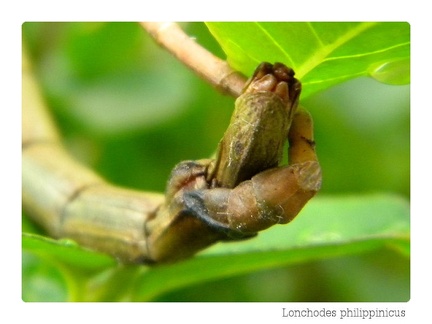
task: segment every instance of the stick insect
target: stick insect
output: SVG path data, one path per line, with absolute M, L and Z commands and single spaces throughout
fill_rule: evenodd
M 255 236 L 258 232 L 271 226 L 290 222 L 321 187 L 321 172 L 314 147 L 312 119 L 305 110 L 297 108 L 302 85 L 294 76 L 294 72 L 280 63 L 271 64 L 265 63 L 260 64 L 236 101 L 236 106 L 229 126 L 221 141 L 215 158 L 195 161 L 184 161 L 175 166 L 169 178 L 165 194 L 141 192 L 115 186 L 108 183 L 94 172 L 86 168 L 71 158 L 61 145 L 59 135 L 49 116 L 28 63 L 23 59 L 23 160 L 22 187 L 23 207 L 33 219 L 44 227 L 51 236 L 58 238 L 69 238 L 86 247 L 110 254 L 125 263 L 137 263 L 154 264 L 177 261 L 192 256 L 199 251 L 219 241 L 241 240 Z M 289 141 L 289 166 L 279 166 L 285 141 Z

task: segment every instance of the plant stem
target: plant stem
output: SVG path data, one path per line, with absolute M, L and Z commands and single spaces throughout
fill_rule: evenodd
M 227 62 L 217 57 L 198 44 L 181 29 L 176 23 L 166 22 L 141 22 L 141 24 L 146 30 L 155 40 L 159 44 L 171 53 L 180 61 L 196 73 L 206 81 L 213 85 L 217 90 L 223 93 L 238 97 L 240 94 L 247 79 L 240 73 L 232 69 Z

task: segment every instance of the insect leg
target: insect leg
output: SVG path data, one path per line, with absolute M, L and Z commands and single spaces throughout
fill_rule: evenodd
M 233 189 L 226 189 L 220 188 L 199 190 L 186 193 L 184 197 L 185 205 L 189 208 L 189 212 L 221 232 L 225 233 L 228 238 L 237 238 L 250 235 L 278 223 L 288 223 L 295 217 L 309 200 L 314 196 L 321 186 L 321 169 L 315 151 L 315 144 L 313 138 L 313 124 L 309 113 L 301 109 L 295 114 L 288 137 L 290 143 L 289 154 L 290 164 L 261 172 L 250 179 L 241 183 Z

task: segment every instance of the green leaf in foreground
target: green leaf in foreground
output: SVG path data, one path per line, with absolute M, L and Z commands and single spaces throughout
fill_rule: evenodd
M 84 248 L 72 241 L 63 239 L 57 240 L 34 234 L 22 233 L 22 246 L 23 250 L 22 259 L 22 297 L 24 301 L 81 301 L 89 299 L 89 294 L 86 286 L 88 278 L 106 269 L 117 265 L 116 261 L 110 257 Z
M 90 251 L 66 240 L 58 241 L 36 235 L 23 234 L 23 248 L 24 252 L 55 260 L 56 264 L 73 269 L 81 268 L 81 277 L 86 269 L 89 274 L 87 279 L 78 278 L 75 290 L 86 289 L 75 293 L 77 300 L 151 300 L 166 292 L 202 282 L 315 260 L 325 259 L 333 257 L 351 255 L 385 247 L 395 249 L 408 257 L 410 244 L 409 203 L 396 195 L 372 195 L 337 197 L 317 197 L 310 202 L 301 213 L 291 224 L 276 226 L 259 234 L 256 238 L 240 242 L 218 244 L 189 260 L 175 264 L 152 267 L 138 266 L 119 267 L 115 260 L 105 255 Z
M 63 239 L 61 240 L 57 240 L 35 234 L 23 233 L 22 236 L 22 247 L 24 251 L 32 253 L 45 258 L 53 258 L 62 263 L 79 267 L 82 269 L 94 270 L 103 269 L 116 263 L 112 258 L 106 255 L 89 250 L 82 247 L 72 241 Z
M 404 84 L 409 83 L 410 28 L 408 23 L 398 22 L 377 23 L 373 22 L 319 22 L 315 23 L 297 22 L 293 23 L 264 22 L 226 23 L 207 23 L 209 30 L 218 41 L 227 55 L 228 61 L 233 68 L 249 76 L 261 61 L 282 62 L 296 70 L 296 75 L 302 82 L 304 90 L 302 96 L 305 97 L 355 77 L 369 75 L 384 83 L 395 84 Z
M 259 234 L 257 238 L 242 242 L 232 243 L 221 243 L 207 250 L 195 258 L 181 263 L 146 269 L 138 278 L 136 284 L 135 299 L 142 300 L 149 300 L 162 293 L 196 283 L 226 277 L 313 260 L 353 254 L 367 251 L 385 246 L 396 249 L 408 256 L 409 252 L 409 207 L 407 202 L 400 197 L 381 195 L 369 195 L 363 196 L 317 198 L 312 200 L 293 223 L 287 226 L 276 226 Z

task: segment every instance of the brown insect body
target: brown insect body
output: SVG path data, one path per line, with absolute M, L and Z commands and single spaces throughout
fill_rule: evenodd
M 233 188 L 244 180 L 248 180 L 254 175 L 263 170 L 277 166 L 282 157 L 284 143 L 287 137 L 289 124 L 290 122 L 286 116 L 286 107 L 280 98 L 272 93 L 255 93 L 241 96 L 237 99 L 235 112 L 231 121 L 231 125 L 228 129 L 219 145 L 219 153 L 216 159 L 221 161 L 218 165 L 219 170 L 217 178 L 217 187 Z M 277 136 L 270 136 L 276 130 Z M 249 109 L 252 105 L 255 109 Z
M 229 126 L 220 143 L 215 163 L 214 169 L 209 171 L 209 179 L 214 179 L 217 187 L 233 188 L 243 181 L 249 179 L 256 174 L 264 170 L 275 167 L 280 163 L 292 118 L 296 110 L 301 89 L 301 84 L 294 77 L 294 72 L 278 62 L 274 65 L 267 63 L 262 63 L 256 70 L 254 74 L 243 90 L 243 94 L 236 100 L 234 112 Z
M 278 63 L 274 65 L 263 63 L 257 69 L 253 77 L 247 84 L 242 95 L 236 100 L 236 106 L 231 122 L 220 143 L 215 161 L 208 160 L 183 162 L 174 168 L 167 189 L 167 200 L 155 218 L 147 224 L 149 253 L 152 259 L 159 263 L 189 256 L 206 246 L 221 240 L 237 240 L 254 236 L 259 231 L 278 223 L 286 223 L 292 220 L 321 187 L 321 170 L 316 156 L 314 147 L 312 118 L 305 110 L 297 108 L 301 85 L 293 76 L 293 71 Z M 288 138 L 289 144 L 289 165 L 277 167 L 281 160 L 283 147 Z M 159 233 L 151 228 L 162 229 Z
M 32 73 L 24 64 L 23 75 L 23 157 L 22 187 L 23 208 L 54 237 L 71 239 L 84 246 L 110 254 L 125 263 L 157 263 L 172 262 L 189 257 L 205 247 L 222 240 L 236 240 L 254 236 L 259 231 L 277 223 L 286 223 L 293 219 L 312 196 L 319 190 L 321 183 L 321 172 L 314 148 L 312 119 L 308 113 L 296 107 L 301 87 L 294 77 L 294 72 L 281 64 L 264 63 L 259 66 L 237 101 L 233 118 L 220 144 L 216 160 L 184 161 L 174 168 L 168 182 L 165 195 L 126 189 L 111 185 L 70 157 L 62 147 L 59 136 L 47 114 L 45 106 Z M 289 166 L 278 166 L 282 153 L 282 149 L 287 138 L 289 142 Z
M 271 168 L 257 174 L 250 179 L 242 182 L 233 189 L 223 188 L 218 188 L 185 192 L 184 197 L 184 203 L 188 208 L 210 224 L 219 224 L 221 228 L 230 238 L 235 239 L 249 237 L 260 231 L 278 223 L 282 224 L 290 222 L 300 211 L 304 206 L 319 190 L 321 186 L 321 169 L 314 149 L 313 130 L 312 120 L 309 113 L 301 109 L 294 114 L 293 123 L 288 135 L 290 146 L 289 151 L 290 165 Z

